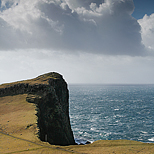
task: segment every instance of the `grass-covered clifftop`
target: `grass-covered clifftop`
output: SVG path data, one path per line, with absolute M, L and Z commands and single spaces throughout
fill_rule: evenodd
M 87 145 L 56 146 L 44 141 L 48 141 L 48 136 L 51 137 L 48 142 L 52 143 L 52 132 L 54 132 L 55 136 L 57 139 L 56 143 L 60 142 L 64 143 L 66 136 L 71 136 L 70 127 L 68 122 L 68 127 L 61 125 L 62 121 L 69 122 L 69 118 L 64 114 L 68 115 L 68 106 L 67 102 L 68 97 L 67 84 L 62 80 L 62 76 L 56 73 L 47 73 L 49 74 L 42 75 L 36 78 L 29 80 L 22 81 L 0 85 L 0 149 L 0 153 L 6 153 L 10 154 L 12 153 L 29 154 L 42 153 L 46 154 L 49 153 L 53 154 L 78 153 L 85 153 L 104 154 L 115 153 L 120 154 L 129 153 L 136 154 L 134 153 L 154 154 L 154 144 L 143 143 L 134 141 L 121 140 L 115 141 L 97 141 L 91 144 Z M 40 129 L 37 125 L 40 122 L 41 125 L 45 126 L 42 131 L 45 129 L 54 128 L 49 130 L 45 130 L 42 134 L 44 134 L 41 140 L 38 136 Z M 41 120 L 38 122 L 38 114 L 42 114 L 38 110 L 38 104 L 40 109 L 43 114 Z M 62 132 L 63 137 L 59 139 L 58 135 Z M 46 124 L 49 120 L 51 124 Z M 54 102 L 54 106 L 52 103 L 49 102 Z M 61 119 L 60 122 L 57 118 Z M 55 97 L 48 97 L 53 96 Z
M 18 125 L 20 126 L 22 122 L 19 121 L 24 119 L 29 115 L 29 111 L 32 110 L 34 111 L 30 117 L 35 122 L 26 124 L 25 122 L 23 128 L 19 128 L 22 129 L 27 130 L 34 127 L 37 131 L 38 138 L 42 141 L 48 142 L 55 145 L 74 145 L 75 143 L 73 135 L 71 128 L 69 116 L 69 101 L 68 103 L 69 96 L 67 86 L 67 84 L 61 75 L 52 71 L 51 73 L 45 74 L 33 79 L 29 80 L 21 81 L 8 84 L 4 84 L 0 86 L 0 94 L 1 102 L 1 109 L 6 112 L 9 109 L 14 108 L 10 111 L 11 117 L 7 118 L 7 124 L 5 124 L 6 127 L 1 126 L 1 130 L 6 133 L 15 133 L 13 132 L 9 132 L 10 128 L 16 127 Z M 15 117 L 13 117 L 12 113 L 17 110 L 21 110 L 21 114 L 18 115 L 19 120 Z M 12 123 L 12 125 L 8 127 L 8 123 Z M 13 119 L 16 119 L 17 122 L 13 121 Z M 8 104 L 4 105 L 6 101 Z M 30 106 L 32 107 L 27 110 Z M 26 113 L 23 115 L 24 111 Z M 35 115 L 35 120 L 33 119 Z
M 61 75 L 55 72 L 49 72 L 51 73 L 47 73 L 39 76 L 33 79 L 31 79 L 20 81 L 9 83 L 7 83 L 0 85 L 0 88 L 4 88 L 12 86 L 17 84 L 21 84 L 21 83 L 33 85 L 36 84 L 47 84 L 48 86 L 49 82 L 48 83 L 49 79 L 54 78 L 52 79 L 57 79 L 63 76 L 61 76 Z

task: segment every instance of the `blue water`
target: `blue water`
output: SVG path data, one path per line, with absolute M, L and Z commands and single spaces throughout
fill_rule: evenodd
M 98 140 L 112 140 L 123 139 L 154 143 L 154 85 L 69 85 L 70 101 L 70 116 L 72 129 L 76 140 L 87 140 L 92 142 Z

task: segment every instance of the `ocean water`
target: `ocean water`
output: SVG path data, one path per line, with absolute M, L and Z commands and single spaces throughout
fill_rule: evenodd
M 124 139 L 145 142 L 154 143 L 154 85 L 69 85 L 70 103 L 70 117 L 72 129 L 76 140 L 76 142 L 81 142 L 83 143 L 88 140 L 92 142 L 98 140 L 111 140 Z

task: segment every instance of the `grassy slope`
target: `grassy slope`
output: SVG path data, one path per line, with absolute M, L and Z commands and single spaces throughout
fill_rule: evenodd
M 1 133 L 0 134 L 0 153 L 26 153 L 30 154 L 41 153 L 47 154 L 48 153 L 60 154 L 71 153 L 105 153 L 109 154 L 110 153 L 117 153 L 121 154 L 126 153 L 130 153 L 134 154 L 137 153 L 150 154 L 154 154 L 154 144 L 146 144 L 138 142 L 132 141 L 121 140 L 115 141 L 97 141 L 92 144 L 88 145 L 72 146 L 60 147 L 52 145 L 50 145 L 47 143 L 41 142 L 37 137 L 36 119 L 35 112 L 35 107 L 33 104 L 26 102 L 26 94 L 22 94 L 24 95 L 11 96 L 1 97 L 0 100 L 0 125 L 1 131 L 10 135 L 8 135 Z M 67 150 L 69 151 L 64 151 Z
M 139 153 L 140 154 L 154 154 L 154 144 L 147 144 L 139 142 L 133 141 L 122 140 L 114 141 L 97 141 L 92 144 L 88 145 L 84 145 L 68 146 L 63 147 L 51 145 L 47 144 L 49 143 L 41 142 L 37 137 L 37 131 L 36 122 L 37 120 L 35 114 L 35 105 L 30 103 L 26 102 L 26 94 L 21 95 L 1 97 L 0 98 L 0 154 L 6 153 L 10 153 L 25 154 L 23 153 L 31 154 L 35 154 L 39 153 L 48 154 L 48 153 L 52 154 L 82 153 L 107 154 L 111 153 L 122 154 L 126 153 L 133 154 Z M 39 78 L 34 79 L 36 80 L 29 80 L 30 84 L 38 83 Z M 48 76 L 45 76 L 43 83 L 48 78 Z M 1 88 L 5 85 L 1 85 L 0 88 Z M 27 84 L 27 81 L 23 81 L 26 82 Z
M 48 84 L 48 79 L 51 78 L 56 79 L 60 77 L 58 73 L 46 73 L 48 74 L 41 75 L 33 79 L 26 80 L 20 81 L 9 83 L 7 83 L 0 85 L 0 88 L 4 88 L 12 86 L 16 84 L 23 83 L 27 83 L 31 85 L 36 84 L 44 84 L 48 85 L 49 83 Z
M 37 121 L 35 113 L 35 105 L 31 103 L 26 102 L 26 94 L 21 95 L 1 97 L 0 98 L 0 153 L 19 153 L 23 152 L 24 153 L 28 152 L 37 153 L 42 151 L 46 151 L 46 153 L 50 151 L 54 153 L 58 150 L 52 145 L 47 144 L 49 143 L 44 143 L 40 141 L 37 137 L 37 132 L 36 121 Z M 60 150 L 61 151 L 63 151 L 60 153 L 67 153 L 69 152 L 65 151 Z

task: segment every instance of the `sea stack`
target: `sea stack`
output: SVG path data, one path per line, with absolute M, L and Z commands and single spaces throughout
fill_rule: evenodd
M 36 77 L 38 78 L 16 82 L 13 83 L 0 85 L 0 98 L 10 96 L 20 95 L 24 94 L 26 102 L 35 106 L 36 114 L 37 118 L 36 122 L 38 138 L 42 141 L 49 142 L 50 144 L 57 145 L 74 145 L 75 143 L 72 130 L 71 129 L 69 114 L 69 94 L 67 86 L 67 84 L 61 75 L 57 73 L 53 72 Z M 24 127 L 28 129 L 28 128 L 34 124 L 30 124 Z

